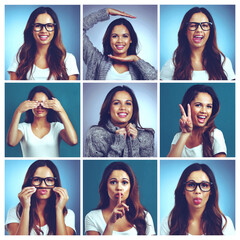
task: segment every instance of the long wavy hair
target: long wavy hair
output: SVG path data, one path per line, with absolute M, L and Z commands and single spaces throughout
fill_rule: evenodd
M 222 229 L 227 225 L 227 219 L 221 211 L 219 207 L 218 201 L 219 197 L 218 189 L 215 177 L 212 171 L 208 166 L 204 164 L 194 163 L 186 168 L 183 172 L 180 178 L 177 186 L 175 192 L 175 205 L 169 216 L 168 222 L 170 231 L 170 235 L 186 235 L 188 230 L 189 213 L 188 204 L 185 197 L 184 193 L 185 189 L 185 182 L 187 181 L 188 177 L 192 172 L 197 171 L 203 171 L 207 175 L 209 179 L 212 183 L 209 198 L 204 211 L 201 218 L 201 227 L 203 231 L 203 234 L 208 235 L 223 235 Z M 225 224 L 222 228 L 222 218 L 226 219 L 225 220 Z
M 26 187 L 32 186 L 31 179 L 38 168 L 46 166 L 47 167 L 51 170 L 53 174 L 56 179 L 55 183 L 55 187 L 61 187 L 61 183 L 60 176 L 58 170 L 56 166 L 52 161 L 48 160 L 38 160 L 33 163 L 29 167 L 27 172 L 23 183 L 22 188 L 23 189 Z M 47 204 L 44 210 L 44 218 L 49 228 L 48 236 L 49 235 L 56 235 L 56 212 L 55 207 L 56 197 L 54 193 L 55 192 L 52 192 L 50 197 L 47 201 Z M 29 221 L 29 235 L 32 229 L 36 230 L 37 235 L 40 235 L 44 233 L 41 230 L 38 226 L 40 226 L 40 221 L 39 217 L 37 213 L 37 199 L 34 192 L 31 198 L 30 216 Z M 21 204 L 20 202 L 17 206 L 16 212 L 19 219 L 21 218 L 22 213 L 23 209 Z M 64 206 L 63 212 L 64 216 L 67 214 L 67 210 Z
M 29 73 L 32 75 L 32 72 L 36 54 L 37 50 L 36 42 L 33 36 L 33 25 L 38 15 L 46 13 L 50 15 L 56 25 L 54 29 L 54 36 L 52 40 L 48 49 L 46 60 L 47 60 L 48 67 L 50 71 L 48 78 L 49 80 L 53 76 L 57 80 L 68 80 L 68 76 L 65 65 L 64 61 L 66 57 L 66 51 L 64 46 L 62 42 L 61 35 L 60 25 L 56 14 L 51 8 L 47 7 L 39 7 L 32 12 L 29 18 L 26 26 L 24 32 L 24 43 L 20 48 L 17 54 L 18 67 L 16 71 L 16 74 L 19 80 L 26 80 Z
M 107 59 L 109 54 L 113 54 L 113 51 L 111 46 L 110 43 L 111 34 L 113 29 L 116 25 L 124 25 L 128 30 L 130 34 L 131 41 L 132 41 L 128 49 L 127 54 L 128 55 L 137 55 L 138 45 L 138 38 L 136 33 L 132 25 L 129 21 L 124 18 L 118 18 L 110 23 L 109 26 L 108 26 L 103 38 L 103 54 Z
M 191 103 L 196 97 L 199 93 L 204 92 L 202 93 L 207 93 L 211 96 L 213 103 L 212 113 L 205 126 L 200 129 L 200 133 L 202 137 L 203 149 L 203 156 L 206 157 L 213 157 L 213 151 L 212 146 L 213 142 L 213 138 L 211 135 L 214 130 L 216 127 L 214 121 L 220 109 L 220 103 L 216 94 L 212 87 L 205 85 L 192 85 L 186 92 L 182 100 L 182 105 L 186 113 L 187 111 L 187 105 Z
M 137 180 L 135 175 L 133 171 L 130 167 L 130 166 L 123 162 L 113 162 L 107 166 L 104 171 L 99 187 L 100 200 L 97 209 L 106 209 L 109 205 L 109 199 L 107 185 L 109 177 L 114 170 L 122 170 L 128 174 L 130 181 L 130 191 L 129 196 L 126 201 L 126 203 L 129 207 L 129 211 L 125 213 L 127 220 L 133 225 L 135 225 L 138 233 L 138 235 L 146 235 L 146 230 L 147 224 L 145 220 L 145 211 L 146 209 L 141 205 L 139 197 L 139 190 Z
M 35 86 L 30 92 L 28 96 L 28 100 L 32 100 L 34 97 L 36 93 L 43 93 L 51 100 L 54 96 L 52 92 L 47 88 L 43 86 Z M 52 122 L 61 122 L 61 120 L 58 114 L 58 113 L 51 109 L 48 109 L 47 120 L 47 121 L 51 123 Z M 26 110 L 25 118 L 25 122 L 28 123 L 32 123 L 34 120 L 34 116 L 32 111 L 31 109 L 27 111 Z
M 207 72 L 210 80 L 227 80 L 227 77 L 223 69 L 223 64 L 225 61 L 225 57 L 223 53 L 219 49 L 217 45 L 216 28 L 214 21 L 209 11 L 205 8 L 194 7 L 187 12 L 184 17 L 181 24 L 178 34 L 178 46 L 174 53 L 173 57 L 173 61 L 175 68 L 174 74 L 173 76 L 173 80 L 192 80 L 192 75 L 193 69 L 191 61 L 191 49 L 187 37 L 187 25 L 191 18 L 193 14 L 201 12 L 206 15 L 210 23 L 212 23 L 209 36 L 202 54 L 202 63 L 204 68 Z M 224 59 L 222 62 L 222 58 Z

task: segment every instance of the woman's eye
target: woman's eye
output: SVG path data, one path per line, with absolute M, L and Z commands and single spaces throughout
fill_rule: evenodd
M 128 102 L 125 104 L 131 106 L 133 104 L 130 102 Z
M 118 105 L 120 103 L 118 102 L 114 102 L 113 105 Z
M 130 35 L 125 35 L 124 33 L 123 37 L 126 38 L 130 37 L 128 36 Z
M 200 104 L 195 104 L 196 107 L 200 107 L 202 105 Z
M 210 105 L 206 107 L 208 107 L 208 108 L 212 109 L 212 106 Z
M 114 185 L 115 184 L 118 182 L 114 181 L 110 181 L 110 184 Z
M 116 35 L 112 35 L 112 38 L 116 38 L 118 36 Z
M 123 183 L 122 181 L 123 185 L 127 185 L 128 183 L 128 181 L 123 181 Z

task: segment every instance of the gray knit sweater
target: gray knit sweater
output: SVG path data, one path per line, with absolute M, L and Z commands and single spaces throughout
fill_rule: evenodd
M 111 121 L 109 120 L 105 128 L 98 126 L 92 126 L 89 130 L 87 134 L 86 145 L 86 157 L 149 157 L 153 156 L 154 152 L 154 132 L 150 130 L 140 129 L 136 129 L 138 130 L 138 134 L 136 139 L 134 139 L 127 137 L 126 140 L 124 135 L 121 135 L 114 133 L 120 128 L 113 125 Z
M 112 65 L 112 61 L 110 58 L 106 58 L 98 49 L 94 47 L 92 43 L 86 34 L 86 31 L 94 26 L 98 22 L 107 20 L 110 18 L 105 8 L 91 14 L 83 18 L 83 60 L 87 66 L 87 70 L 85 80 L 105 80 L 108 72 Z M 129 70 L 132 80 L 157 80 L 157 72 L 153 66 L 141 59 L 136 62 L 131 62 L 128 64 Z

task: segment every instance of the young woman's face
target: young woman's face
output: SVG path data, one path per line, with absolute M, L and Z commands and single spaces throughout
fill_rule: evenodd
M 131 118 L 133 114 L 133 104 L 131 95 L 128 92 L 124 91 L 120 91 L 116 92 L 112 100 L 112 102 L 110 108 L 111 122 L 116 126 L 120 127 L 124 127 L 127 125 Z
M 187 30 L 187 36 L 191 49 L 202 48 L 204 48 L 209 37 L 210 33 L 211 30 L 207 31 L 205 31 L 201 28 L 200 24 L 197 29 L 194 31 Z M 193 14 L 189 21 L 190 22 L 202 23 L 203 22 L 209 22 L 209 20 L 205 14 L 201 12 Z
M 33 176 L 32 185 L 33 187 L 34 185 L 37 189 L 35 195 L 37 199 L 41 200 L 48 199 L 51 195 L 52 188 L 54 188 L 54 181 L 51 181 L 51 178 L 55 177 L 54 176 L 51 170 L 51 169 L 46 166 L 45 166 L 37 168 Z M 37 178 L 50 178 L 45 180 L 43 180 L 39 186 L 39 179 Z M 46 180 L 47 184 L 45 182 Z M 49 185 L 51 186 L 48 186 Z
M 131 183 L 130 185 L 130 180 L 128 175 L 125 171 L 121 170 L 114 170 L 111 174 L 108 179 L 107 185 L 108 195 L 111 201 L 118 202 L 118 200 L 120 197 L 122 202 L 123 201 L 125 202 L 129 195 L 130 191 Z
M 130 34 L 126 26 L 122 25 L 116 25 L 113 29 L 111 34 L 110 37 L 110 44 L 113 51 L 113 55 L 123 57 L 127 56 L 127 52 L 130 45 L 132 41 L 131 40 Z
M 210 192 L 212 191 L 205 192 L 201 190 L 199 186 L 198 185 L 194 191 L 187 191 L 185 188 L 184 194 L 190 210 L 198 209 L 202 209 L 204 210 L 210 195 Z M 194 181 L 196 183 L 207 182 L 209 183 L 210 181 L 206 173 L 201 170 L 197 171 L 193 171 L 188 177 L 186 182 L 190 181 Z
M 41 104 L 36 108 L 32 110 L 32 111 L 34 115 L 34 117 L 40 118 L 41 117 L 46 117 L 48 113 L 48 109 L 44 108 Z M 34 96 L 32 100 L 33 101 L 35 101 L 41 103 L 47 100 L 48 100 L 48 98 L 46 94 L 41 92 L 37 92 Z
M 33 36 L 36 42 L 37 46 L 47 45 L 51 45 L 50 44 L 54 36 L 54 28 L 53 26 L 53 31 L 47 31 L 46 27 L 43 26 L 41 30 L 39 31 L 35 31 L 34 29 L 36 28 L 33 28 Z M 36 25 L 37 23 L 44 24 L 50 24 L 54 23 L 53 19 L 52 18 L 49 14 L 45 13 L 41 14 L 39 14 L 37 18 L 35 20 L 35 26 L 38 26 Z M 37 28 L 36 30 L 38 30 Z
M 203 92 L 200 92 L 191 103 L 190 105 L 191 107 L 191 115 L 194 127 L 202 127 L 206 125 L 212 113 L 213 103 L 212 97 L 207 93 Z

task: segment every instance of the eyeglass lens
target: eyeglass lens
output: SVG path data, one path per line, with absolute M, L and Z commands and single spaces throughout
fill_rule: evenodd
M 211 183 L 207 182 L 205 182 L 197 183 L 193 181 L 188 181 L 190 182 L 187 182 L 185 187 L 187 191 L 194 191 L 197 187 L 198 186 L 200 187 L 201 191 L 205 192 L 210 191 L 211 187 Z
M 54 29 L 55 24 L 51 23 L 44 24 L 36 23 L 34 25 L 34 31 L 38 32 L 42 30 L 44 26 L 46 30 L 50 32 L 55 30 Z
M 200 24 L 200 28 L 201 27 L 203 31 L 209 31 L 211 27 L 211 23 L 209 22 L 203 22 L 199 23 L 195 22 L 189 22 L 188 27 L 189 30 L 191 31 L 195 31 L 198 27 Z
M 32 185 L 34 186 L 38 186 L 42 184 L 42 181 L 44 181 L 47 186 L 54 186 L 55 184 L 55 179 L 52 177 L 43 178 L 37 177 L 33 177 L 32 180 Z

